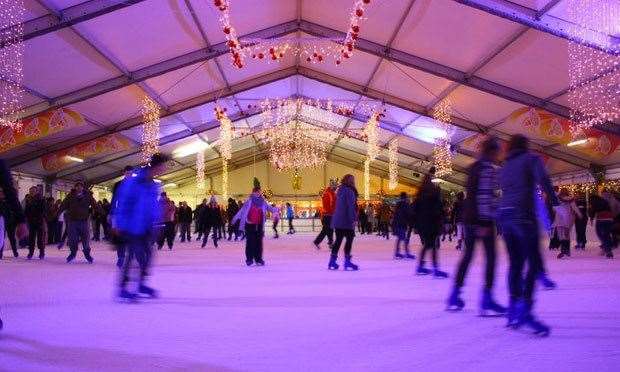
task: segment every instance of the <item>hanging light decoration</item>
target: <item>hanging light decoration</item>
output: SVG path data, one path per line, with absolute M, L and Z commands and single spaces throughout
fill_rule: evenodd
M 389 143 L 388 150 L 388 154 L 389 162 L 388 166 L 389 178 L 389 182 L 388 184 L 389 190 L 394 190 L 398 185 L 398 158 L 397 154 L 398 148 L 398 139 L 394 139 Z
M 364 162 L 364 199 L 366 200 L 370 200 L 370 159 L 367 158 Z
M 222 164 L 222 194 L 223 202 L 227 201 L 229 196 L 229 190 L 228 169 L 228 161 L 227 159 L 223 159 Z
M 17 117 L 21 104 L 24 92 L 22 87 L 23 77 L 23 55 L 24 49 L 23 38 L 24 30 L 22 22 L 25 10 L 23 0 L 0 0 L 0 127 L 8 127 L 14 130 L 21 130 L 21 122 Z
M 443 128 L 445 136 L 436 138 L 433 153 L 434 165 L 436 169 L 436 177 L 442 177 L 452 173 L 452 159 L 450 135 L 451 110 L 452 111 L 450 98 L 445 98 L 437 104 L 433 110 L 433 116 L 436 121 L 438 121 Z
M 160 126 L 160 108 L 153 100 L 145 96 L 142 102 L 143 130 L 142 137 L 142 158 L 143 162 L 148 162 L 152 155 L 158 152 L 159 148 Z
M 223 159 L 230 160 L 232 155 L 232 140 L 234 136 L 233 130 L 233 126 L 231 121 L 227 115 L 226 108 L 221 108 L 220 106 L 216 106 L 214 110 L 216 118 L 220 124 L 220 151 Z
M 367 4 L 370 4 L 370 0 L 356 0 L 350 17 L 350 22 L 347 34 L 344 40 L 344 46 L 341 50 L 341 55 L 342 59 L 349 59 L 352 55 L 355 48 L 356 43 L 358 39 L 360 31 L 360 24 L 362 20 L 367 19 L 364 16 Z M 341 64 L 341 59 L 336 60 L 336 64 Z
M 373 112 L 366 124 L 364 131 L 367 138 L 367 156 L 370 161 L 374 161 L 377 157 L 379 153 L 378 136 L 379 112 Z
M 618 82 L 620 78 L 620 45 L 610 42 L 610 35 L 618 35 L 620 31 L 620 2 L 614 1 L 586 0 L 572 0 L 571 6 L 567 7 L 568 17 L 575 23 L 570 32 L 577 42 L 568 42 L 568 61 L 570 88 L 568 95 L 568 100 L 571 111 L 571 131 L 574 138 L 583 137 L 588 129 L 596 125 L 611 121 L 617 121 L 620 117 L 620 92 Z M 602 47 L 602 51 L 580 44 L 589 40 Z
M 205 156 L 204 151 L 200 151 L 195 155 L 197 155 L 196 160 L 196 182 L 197 188 L 201 190 L 204 189 L 205 185 Z
M 236 31 L 231 22 L 230 17 L 230 0 L 213 0 L 215 7 L 221 12 L 219 20 L 223 31 L 225 35 L 227 45 L 231 54 L 232 62 L 233 65 L 238 68 L 243 68 L 244 64 L 244 52 L 241 44 L 238 39 Z

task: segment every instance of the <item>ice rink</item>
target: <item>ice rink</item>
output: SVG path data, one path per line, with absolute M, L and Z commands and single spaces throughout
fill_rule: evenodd
M 546 251 L 548 271 L 560 287 L 554 291 L 538 291 L 536 314 L 553 328 L 550 338 L 540 339 L 525 331 L 506 330 L 504 318 L 481 318 L 476 315 L 481 285 L 482 254 L 478 251 L 464 293 L 467 308 L 459 314 L 443 311 L 459 254 L 452 243 L 443 244 L 440 254 L 442 265 L 452 276 L 448 281 L 412 275 L 416 261 L 392 260 L 394 239 L 387 242 L 376 237 L 358 237 L 354 247 L 354 261 L 360 265 L 360 272 L 327 271 L 328 250 L 315 251 L 308 233 L 265 240 L 266 267 L 245 267 L 242 243 L 222 242 L 219 248 L 200 249 L 197 243 L 176 243 L 174 250 L 157 252 L 150 284 L 161 292 L 161 299 L 124 304 L 113 301 L 117 272 L 113 264 L 114 254 L 106 243 L 94 243 L 95 265 L 87 265 L 80 254 L 73 264 L 64 263 L 67 252 L 49 246 L 46 261 L 6 258 L 0 262 L 0 311 L 6 327 L 0 334 L 0 371 L 120 371 L 181 370 L 204 371 L 463 371 L 618 371 L 620 367 L 620 260 L 604 260 L 592 243 L 585 252 L 573 252 L 573 257 L 558 262 L 554 253 Z M 506 304 L 506 256 L 501 248 L 495 293 L 499 301 Z

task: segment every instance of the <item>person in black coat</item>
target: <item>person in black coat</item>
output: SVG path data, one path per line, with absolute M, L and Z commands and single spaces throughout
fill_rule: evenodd
M 575 202 L 577 207 L 581 213 L 581 219 L 578 215 L 575 220 L 576 240 L 577 243 L 575 249 L 585 250 L 585 246 L 587 242 L 586 234 L 586 230 L 588 221 L 588 210 L 586 198 L 584 193 L 578 193 L 577 197 Z
M 209 237 L 209 233 L 213 230 L 213 236 L 212 236 L 215 247 L 218 247 L 218 235 L 216 230 L 222 224 L 220 209 L 216 201 L 215 197 L 212 197 L 208 205 L 201 209 L 199 220 L 203 230 L 202 244 L 201 246 L 203 249 L 206 245 Z
M 416 228 L 420 236 L 423 246 L 421 251 L 419 264 L 417 270 L 417 275 L 426 275 L 433 273 L 435 277 L 442 278 L 447 278 L 447 273 L 440 270 L 437 255 L 437 251 L 439 247 L 438 238 L 441 232 L 443 217 L 443 205 L 439 187 L 432 182 L 435 177 L 436 168 L 433 165 L 430 169 L 424 180 L 414 203 L 415 216 L 418 216 L 416 223 Z M 430 270 L 425 267 L 425 256 L 428 251 L 431 251 L 434 270 Z
M 239 234 L 239 222 L 233 224 L 232 221 L 234 217 L 237 213 L 239 211 L 239 207 L 237 203 L 233 198 L 228 198 L 228 205 L 226 211 L 226 215 L 228 223 L 228 241 L 231 241 L 233 233 L 235 237 L 234 240 L 237 241 Z
M 181 243 L 186 241 L 191 242 L 191 226 L 193 213 L 191 208 L 187 203 L 187 202 L 182 201 L 178 210 L 178 220 L 180 227 L 180 231 Z
M 0 187 L 0 217 L 2 217 L 4 221 L 4 229 L 12 249 L 13 255 L 16 259 L 19 255 L 17 250 L 16 229 L 16 219 L 15 212 L 10 208 L 9 203 L 6 198 L 2 189 Z M 0 246 L 0 259 L 4 258 L 3 257 L 3 247 L 7 245 L 6 241 L 5 244 Z M 5 232 L 0 230 L 0 234 L 3 234 Z M 0 241 L 2 240 L 0 235 Z
M 109 226 L 114 225 L 114 214 L 117 209 L 118 211 L 118 192 L 119 188 L 123 181 L 130 179 L 133 175 L 133 168 L 130 166 L 126 166 L 124 169 L 124 178 L 113 185 L 112 194 L 112 198 L 110 204 L 110 209 L 107 217 L 108 221 L 107 222 Z M 113 231 L 111 231 L 111 239 L 117 252 L 117 267 L 122 268 L 124 263 L 126 250 L 126 244 L 120 235 Z
M 201 222 L 201 218 L 200 218 L 204 208 L 206 208 L 207 204 L 207 199 L 203 199 L 201 203 L 202 204 L 197 205 L 194 211 L 195 231 L 197 234 L 198 232 L 197 240 L 201 240 L 203 235 L 204 227 Z
M 408 201 L 408 197 L 406 193 L 402 192 L 399 200 L 396 205 L 392 223 L 392 229 L 397 238 L 394 259 L 400 259 L 404 258 L 411 259 L 415 259 L 415 255 L 412 255 L 409 250 L 409 241 L 407 237 L 409 222 L 410 211 L 411 207 Z M 405 247 L 405 255 L 403 256 L 400 252 L 401 243 L 404 243 Z
M 34 256 L 35 243 L 39 251 L 39 259 L 44 259 L 45 255 L 44 228 L 46 212 L 46 205 L 45 201 L 40 193 L 39 188 L 34 186 L 30 188 L 29 193 L 26 197 L 24 211 L 28 225 L 29 235 L 29 253 L 27 257 L 30 260 Z

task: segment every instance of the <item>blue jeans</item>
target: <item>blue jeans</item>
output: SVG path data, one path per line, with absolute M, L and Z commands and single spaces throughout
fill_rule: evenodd
M 511 299 L 523 299 L 530 304 L 533 302 L 533 294 L 537 277 L 543 272 L 543 265 L 539 242 L 539 231 L 536 221 L 531 221 L 518 219 L 503 219 L 501 222 L 504 238 L 509 255 L 510 260 L 509 275 L 509 288 Z M 524 268 L 526 261 L 528 265 L 528 272 L 524 275 Z

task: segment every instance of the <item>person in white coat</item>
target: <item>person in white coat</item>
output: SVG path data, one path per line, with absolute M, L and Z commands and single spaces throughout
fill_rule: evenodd
M 576 217 L 582 219 L 582 215 L 573 198 L 566 189 L 562 189 L 559 194 L 560 205 L 554 207 L 555 215 L 553 227 L 560 243 L 561 252 L 558 256 L 558 259 L 568 256 L 570 256 L 570 233 Z

